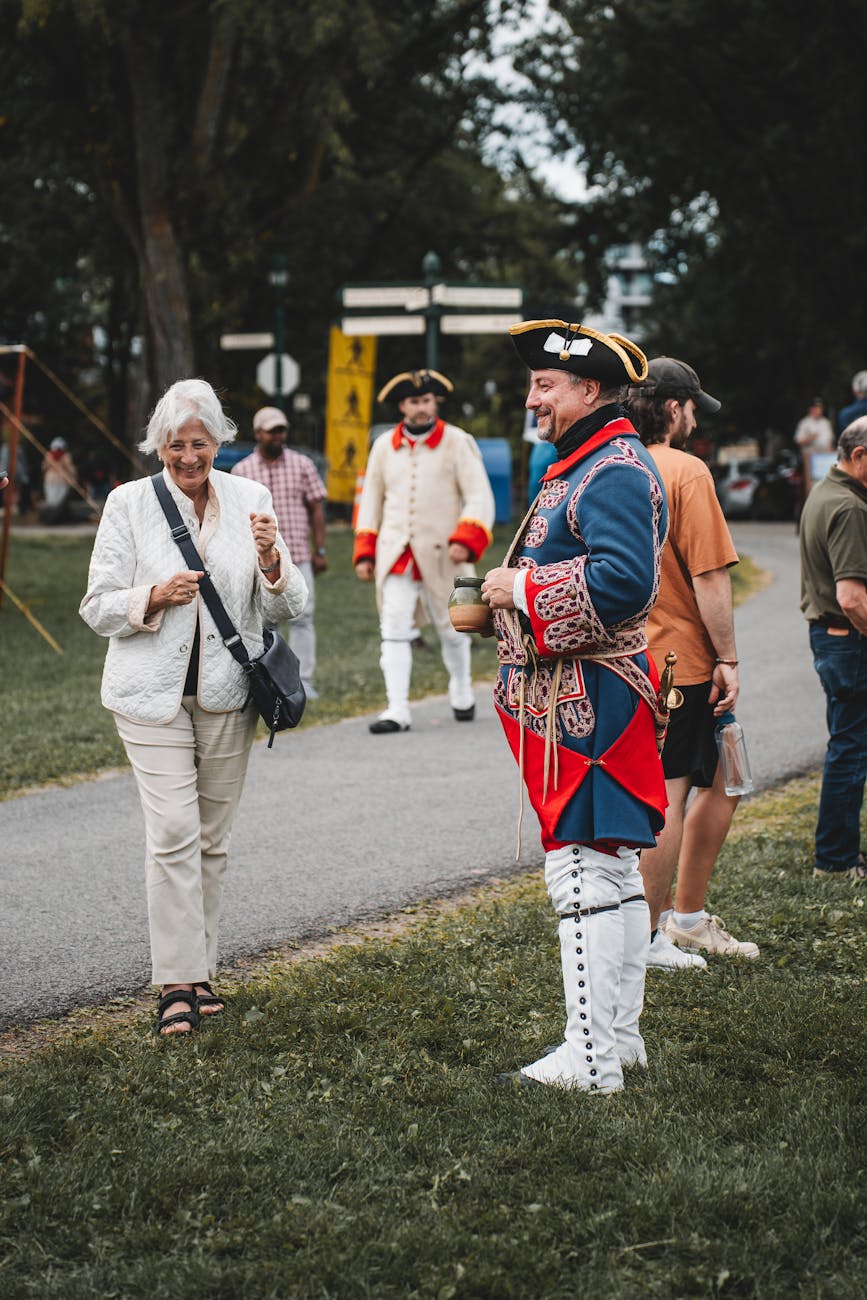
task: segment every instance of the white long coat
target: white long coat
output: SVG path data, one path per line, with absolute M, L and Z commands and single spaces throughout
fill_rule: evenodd
M 422 439 L 412 449 L 404 443 L 395 450 L 392 432 L 382 434 L 373 444 L 368 460 L 355 532 L 376 532 L 375 577 L 378 603 L 381 607 L 382 583 L 408 545 L 421 572 L 424 591 L 432 611 L 445 612 L 456 574 L 473 574 L 472 564 L 455 565 L 449 558 L 449 540 L 460 520 L 480 526 L 490 536 L 495 514 L 494 496 L 477 443 L 467 432 L 446 422 L 443 437 L 433 449 Z
M 248 694 L 245 675 L 225 645 L 201 596 L 189 605 L 171 606 L 146 617 L 151 589 L 188 567 L 175 541 L 149 478 L 124 483 L 109 494 L 97 533 L 85 595 L 78 612 L 93 631 L 110 639 L 102 679 L 101 703 L 112 711 L 144 723 L 165 723 L 177 716 L 194 639 L 197 613 L 201 619 L 201 646 L 197 697 L 203 709 L 221 713 L 244 707 Z M 276 544 L 281 556 L 281 577 L 272 585 L 261 575 L 249 517 L 251 512 L 275 514 L 269 490 L 256 482 L 212 470 L 208 480 L 214 493 L 206 507 L 205 527 L 213 530 L 202 558 L 226 609 L 253 659 L 263 650 L 262 623 L 273 625 L 304 610 L 308 588 L 279 533 Z M 163 476 L 198 549 L 200 529 L 193 505 L 164 469 Z

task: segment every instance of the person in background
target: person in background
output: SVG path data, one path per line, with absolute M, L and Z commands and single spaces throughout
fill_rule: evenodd
M 60 522 L 69 497 L 77 480 L 76 468 L 68 450 L 66 441 L 61 437 L 55 437 L 50 444 L 49 450 L 42 462 L 44 508 L 51 516 L 51 522 Z
M 801 451 L 803 470 L 802 496 L 804 499 L 811 489 L 813 479 L 813 454 L 832 452 L 834 447 L 834 433 L 830 422 L 824 414 L 824 406 L 821 397 L 814 397 L 811 402 L 807 414 L 798 422 L 793 439 Z
M 246 674 L 226 647 L 198 588 L 205 571 L 187 570 L 151 480 L 146 477 L 119 486 L 108 496 L 95 541 L 80 617 L 109 642 L 102 679 L 101 702 L 113 715 L 137 782 L 146 827 L 146 877 L 153 980 L 159 987 L 157 1035 L 190 1034 L 204 1017 L 223 1012 L 225 1000 L 214 993 L 219 919 L 231 828 L 243 786 L 258 714 L 250 702 Z M 305 581 L 278 532 L 271 496 L 265 487 L 212 469 L 218 447 L 237 433 L 211 386 L 198 378 L 176 382 L 163 395 L 151 415 L 141 451 L 155 453 L 163 465 L 162 476 L 230 617 L 253 659 L 263 651 L 263 626 L 300 613 L 308 599 Z
M 794 434 L 795 442 L 806 455 L 812 452 L 828 452 L 834 449 L 835 440 L 831 423 L 824 413 L 824 405 L 822 397 L 814 397 L 811 401 L 806 415 L 799 421 Z
M 491 542 L 495 511 L 492 489 L 476 442 L 469 434 L 439 417 L 438 400 L 454 390 L 449 379 L 435 371 L 415 371 L 398 373 L 380 391 L 377 401 L 394 400 L 402 417 L 392 432 L 380 435 L 370 450 L 356 525 L 353 565 L 360 581 L 375 580 L 381 627 L 381 667 L 386 685 L 387 707 L 369 728 L 374 735 L 408 731 L 411 720 L 409 701 L 413 645 L 419 623 L 431 619 L 439 637 L 442 659 L 449 676 L 449 699 L 456 722 L 470 722 L 475 716 L 475 698 L 472 685 L 469 635 L 453 629 L 447 609 L 455 575 L 472 575 L 472 564 Z
M 825 758 L 815 838 L 813 877 L 825 879 L 846 879 L 862 885 L 867 878 L 867 864 L 860 842 L 860 824 L 867 773 L 867 415 L 857 418 L 841 432 L 837 448 L 838 462 L 812 490 L 805 504 L 800 523 L 801 609 L 808 622 L 814 666 L 826 696 L 829 739 Z
M 500 666 L 493 699 L 542 831 L 546 886 L 557 916 L 566 1021 L 564 1041 L 519 1070 L 499 1075 L 496 1082 L 520 1088 L 546 1085 L 602 1095 L 623 1089 L 623 1067 L 648 1062 L 640 1026 L 650 921 L 638 867 L 638 850 L 653 845 L 664 821 L 665 787 L 658 749 L 659 680 L 647 650 L 645 622 L 657 594 L 660 554 L 667 530 L 667 507 L 658 473 L 619 403 L 625 384 L 646 374 L 646 357 L 630 340 L 555 319 L 517 324 L 510 331 L 519 358 L 532 373 L 526 408 L 536 414 L 540 436 L 555 446 L 559 457 L 546 472 L 541 493 L 515 538 L 503 565 L 486 573 L 481 592 L 493 611 Z
M 714 733 L 720 715 L 733 710 L 740 691 L 729 568 L 739 561 L 707 466 L 682 449 L 696 426 L 696 411 L 715 415 L 721 403 L 703 391 L 694 368 L 670 356 L 650 360 L 646 380 L 629 388 L 629 413 L 663 480 L 669 507 L 669 535 L 662 557 L 659 596 L 647 620 L 648 644 L 658 671 L 662 671 L 668 651 L 676 653 L 675 681 L 683 696 L 683 705 L 671 711 L 662 757 L 668 803 L 665 827 L 653 848 L 642 850 L 640 868 L 650 911 L 652 936 L 647 965 L 671 969 L 706 965 L 702 952 L 757 958 L 757 944 L 735 940 L 718 917 L 705 911 L 706 894 L 714 866 L 729 829 L 739 798 L 726 794 Z M 676 894 L 672 908 L 671 890 L 677 872 Z
M 855 400 L 850 404 L 840 410 L 837 417 L 837 432 L 840 433 L 858 418 L 867 414 L 867 370 L 860 370 L 853 377 L 851 383 L 852 393 Z
M 253 434 L 258 447 L 252 454 L 236 463 L 231 470 L 232 474 L 256 480 L 268 488 L 275 508 L 279 530 L 307 584 L 309 598 L 303 612 L 288 624 L 288 641 L 299 659 L 302 682 L 309 700 L 319 698 L 314 686 L 316 652 L 314 578 L 327 569 L 325 502 L 327 494 L 325 486 L 311 458 L 285 447 L 289 426 L 285 414 L 275 406 L 258 409 L 253 418 Z

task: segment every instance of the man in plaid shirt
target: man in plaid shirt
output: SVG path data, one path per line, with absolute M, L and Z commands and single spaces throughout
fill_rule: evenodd
M 276 407 L 263 407 L 253 417 L 253 433 L 258 447 L 252 454 L 235 464 L 231 472 L 260 482 L 270 490 L 274 504 L 279 531 L 288 547 L 293 561 L 301 571 L 308 585 L 309 599 L 303 613 L 290 622 L 289 641 L 299 660 L 302 679 L 308 699 L 318 698 L 312 682 L 315 670 L 314 576 L 327 569 L 324 502 L 327 491 L 311 459 L 307 456 L 287 449 L 288 422 L 284 413 Z

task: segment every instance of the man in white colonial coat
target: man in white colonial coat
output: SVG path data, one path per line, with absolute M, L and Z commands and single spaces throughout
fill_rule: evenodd
M 363 581 L 375 580 L 381 627 L 381 664 L 387 692 L 387 708 L 369 727 L 374 734 L 386 734 L 410 729 L 409 693 L 412 663 L 412 644 L 419 624 L 431 619 L 438 633 L 443 661 L 449 676 L 449 698 L 456 721 L 472 721 L 476 702 L 471 680 L 469 635 L 454 631 L 448 616 L 448 601 L 456 574 L 469 575 L 492 538 L 494 498 L 478 447 L 471 435 L 439 418 L 437 400 L 453 390 L 451 382 L 436 371 L 412 371 L 394 376 L 377 395 L 380 402 L 389 396 L 398 403 L 401 419 L 394 429 L 376 439 L 369 456 L 357 522 L 353 560 L 357 576 Z

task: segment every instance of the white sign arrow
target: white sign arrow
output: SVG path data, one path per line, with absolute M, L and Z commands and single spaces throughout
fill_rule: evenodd
M 441 283 L 433 287 L 432 295 L 434 304 L 448 307 L 465 308 L 487 308 L 505 310 L 512 308 L 521 309 L 523 302 L 523 289 L 519 286 L 505 286 L 465 285 Z
M 429 301 L 429 291 L 422 286 L 410 285 L 352 285 L 343 287 L 341 294 L 343 308 L 353 309 L 386 308 L 408 308 L 409 300 L 418 304 L 411 309 L 416 310 L 427 306 Z
M 220 339 L 220 346 L 222 350 L 266 350 L 273 347 L 275 342 L 274 334 L 269 332 L 260 333 L 232 334 L 223 334 Z
M 407 316 L 374 316 L 342 317 L 341 322 L 341 332 L 347 336 L 384 335 L 420 335 L 425 333 L 425 319 L 421 316 L 405 315 Z

